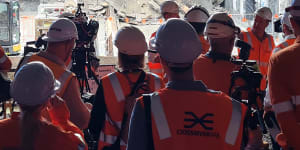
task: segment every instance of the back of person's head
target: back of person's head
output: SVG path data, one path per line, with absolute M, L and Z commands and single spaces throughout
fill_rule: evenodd
M 204 33 L 208 38 L 212 47 L 220 46 L 219 47 L 233 46 L 235 38 L 236 35 L 240 33 L 240 30 L 235 24 L 231 17 L 229 17 L 227 13 L 217 13 L 213 15 L 208 19 L 206 27 Z
M 285 12 L 281 19 L 281 23 L 282 25 L 283 31 L 288 30 L 288 32 L 293 33 L 293 28 L 290 21 L 290 13 L 289 12 Z
M 155 40 L 155 47 L 161 57 L 162 61 L 166 62 L 168 67 L 174 71 L 178 71 L 183 72 L 186 70 L 191 68 L 194 61 L 202 51 L 202 47 L 200 41 L 196 32 L 194 28 L 187 22 L 181 19 L 174 18 L 169 20 L 160 26 L 157 32 Z
M 201 6 L 194 6 L 185 14 L 184 19 L 187 21 L 194 27 L 198 34 L 203 34 L 204 28 L 205 30 L 206 23 L 210 16 L 208 10 Z
M 54 43 L 58 43 L 67 41 L 73 39 L 78 39 L 78 34 L 76 26 L 70 19 L 65 18 L 61 18 L 57 20 L 50 26 L 48 33 L 47 31 L 47 35 L 42 38 L 43 40 L 48 42 L 49 44 Z
M 166 1 L 162 3 L 160 8 L 162 16 L 163 16 L 165 20 L 168 20 L 170 18 L 179 18 L 179 7 L 177 3 L 174 1 L 169 1 L 171 0 L 167 1 Z
M 290 6 L 285 9 L 285 11 L 290 13 L 290 16 L 289 17 L 294 30 L 295 34 L 299 35 L 300 33 L 300 0 L 293 0 L 293 1 Z
M 118 48 L 119 54 L 118 53 L 119 64 L 120 68 L 124 70 L 129 70 L 142 69 L 144 66 L 144 55 L 145 53 L 148 49 L 145 37 L 143 33 L 136 27 L 132 26 L 127 26 L 123 27 L 117 32 L 116 37 L 114 41 L 114 45 Z
M 22 150 L 30 150 L 34 149 L 34 142 L 36 137 L 39 132 L 39 128 L 41 120 L 39 120 L 40 114 L 45 107 L 49 100 L 51 96 L 55 95 L 56 92 L 59 88 L 59 82 L 55 80 L 54 76 L 51 70 L 44 64 L 40 62 L 31 62 L 21 67 L 16 74 L 14 79 L 11 84 L 10 92 L 12 97 L 20 106 L 22 111 L 21 124 L 21 133 L 22 141 L 21 146 Z

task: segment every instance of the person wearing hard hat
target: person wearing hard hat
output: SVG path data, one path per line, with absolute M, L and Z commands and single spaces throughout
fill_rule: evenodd
M 284 35 L 285 41 L 281 43 L 275 47 L 272 53 L 276 53 L 285 48 L 295 43 L 296 37 L 294 34 L 292 26 L 290 22 L 290 17 L 289 19 L 290 13 L 286 11 L 281 19 L 282 29 Z M 274 113 L 272 109 L 271 101 L 270 97 L 269 88 L 267 85 L 266 91 L 266 95 L 264 99 L 264 106 L 265 112 L 268 114 L 266 115 L 272 117 L 267 119 L 273 119 L 273 122 L 276 122 L 276 119 Z M 277 123 L 272 123 L 274 124 L 272 128 L 270 129 L 269 130 L 272 137 L 272 140 L 276 140 L 276 136 L 280 133 L 280 129 L 277 125 Z
M 231 62 L 231 54 L 233 49 L 236 36 L 240 32 L 239 28 L 235 25 L 234 21 L 229 17 L 227 13 L 218 13 L 209 18 L 207 25 L 204 32 L 206 36 L 207 36 L 211 46 L 209 52 L 205 54 L 202 54 L 195 60 L 193 68 L 195 80 L 201 80 L 210 88 L 216 90 L 221 91 L 228 94 L 231 82 L 231 72 L 240 68 L 236 65 Z M 222 78 L 220 78 L 220 74 L 223 74 Z
M 294 34 L 292 26 L 289 19 L 290 14 L 289 12 L 285 12 L 282 18 L 281 19 L 282 28 L 283 34 L 285 41 L 276 46 L 273 50 L 273 53 L 275 53 L 293 44 L 294 44 L 295 40 L 296 40 L 296 36 Z
M 299 82 L 300 70 L 298 69 L 300 64 L 299 57 L 300 59 L 300 0 L 294 0 L 291 4 L 291 6 L 286 8 L 285 11 L 290 13 L 290 21 L 293 28 L 294 33 L 296 37 L 294 44 L 277 52 L 271 56 L 268 74 L 270 95 L 272 107 L 276 115 L 278 121 L 281 128 L 282 134 L 279 136 L 277 136 L 277 140 L 280 145 L 284 147 L 289 147 L 296 150 L 300 149 L 300 145 L 299 141 L 300 135 L 300 91 Z
M 156 51 L 155 48 L 152 47 L 152 43 L 155 39 L 156 32 L 155 32 L 151 34 L 149 42 L 149 47 L 151 51 L 148 52 L 148 65 L 150 72 L 154 73 L 162 77 L 162 78 L 166 78 L 165 75 L 165 74 L 159 61 L 159 56 Z M 162 3 L 160 8 L 162 17 L 163 17 L 165 21 L 166 21 L 171 18 L 179 18 L 179 8 L 178 4 L 174 1 L 166 1 Z
M 148 49 L 144 34 L 137 28 L 133 26 L 124 26 L 117 32 L 114 44 L 118 49 L 118 59 L 120 71 L 112 73 L 103 77 L 98 88 L 93 106 L 89 128 L 91 133 L 98 142 L 98 149 L 101 150 L 107 147 L 118 147 L 122 150 L 126 149 L 128 129 L 132 109 L 135 102 L 135 97 L 132 102 L 132 96 L 137 95 L 141 96 L 144 93 L 150 93 L 156 91 L 164 86 L 162 79 L 157 75 L 150 73 L 146 73 L 143 71 L 144 65 L 144 54 Z
M 145 95 L 137 101 L 132 114 L 129 135 L 128 150 L 139 150 L 144 149 L 167 150 L 165 149 L 180 150 L 186 149 L 193 150 L 199 150 L 199 145 L 202 149 L 209 150 L 239 150 L 241 146 L 243 127 L 243 122 L 246 112 L 246 107 L 242 104 L 232 99 L 223 93 L 207 89 L 206 85 L 201 81 L 194 80 L 193 73 L 193 62 L 201 53 L 202 47 L 197 34 L 193 27 L 186 21 L 179 19 L 171 19 L 160 26 L 156 36 L 155 46 L 160 56 L 162 64 L 168 76 L 169 81 L 165 88 L 151 94 Z
M 35 149 L 52 150 L 61 149 L 66 150 L 85 149 L 87 150 L 87 146 L 83 140 L 82 132 L 76 126 L 70 130 L 66 130 L 45 120 L 42 115 L 42 112 L 48 110 L 58 109 L 62 106 L 67 107 L 63 105 L 63 100 L 56 95 L 56 91 L 60 89 L 61 83 L 57 80 L 56 80 L 50 68 L 41 62 L 34 61 L 24 65 L 17 72 L 11 85 L 10 92 L 12 97 L 19 105 L 21 109 L 21 113 L 14 112 L 11 118 L 2 120 L 0 120 L 0 150 L 11 149 L 33 150 Z M 55 115 L 51 117 L 61 117 Z
M 185 14 L 184 19 L 190 23 L 195 29 L 199 37 L 200 41 L 202 45 L 202 54 L 203 54 L 207 53 L 210 47 L 209 43 L 205 38 L 203 33 L 205 28 L 206 24 L 207 21 L 210 16 L 208 12 L 204 7 L 200 6 L 194 6 Z
M 251 47 L 250 53 L 249 60 L 256 60 L 259 69 L 263 76 L 263 78 L 261 82 L 261 88 L 263 91 L 266 87 L 266 78 L 268 66 L 269 59 L 272 53 L 272 51 L 275 47 L 273 36 L 270 35 L 265 32 L 266 27 L 267 27 L 272 20 L 272 13 L 269 7 L 262 7 L 255 12 L 255 18 L 254 23 L 252 29 L 246 32 L 242 32 L 239 37 L 240 39 L 245 41 L 249 44 L 250 44 L 252 48 Z
M 38 53 L 39 54 L 29 54 L 19 63 L 19 67 L 29 62 L 34 61 L 40 61 L 46 64 L 53 72 L 56 79 L 60 81 L 62 85 L 58 92 L 58 96 L 62 97 L 67 105 L 70 112 L 70 120 L 81 129 L 85 129 L 88 125 L 89 120 L 90 116 L 90 111 L 81 99 L 78 82 L 75 76 L 71 71 L 66 68 L 65 63 L 71 57 L 72 49 L 74 48 L 76 39 L 78 38 L 78 33 L 75 25 L 70 19 L 61 18 L 56 21 L 51 25 L 47 35 L 43 37 L 43 40 L 47 41 L 48 45 L 46 50 Z

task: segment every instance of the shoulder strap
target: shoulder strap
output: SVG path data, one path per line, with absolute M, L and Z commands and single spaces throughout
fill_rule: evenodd
M 147 135 L 148 139 L 147 144 L 148 150 L 154 150 L 154 145 L 152 132 L 152 128 L 151 113 L 151 95 L 147 94 L 145 94 L 143 95 L 143 99 L 145 110 L 145 115 L 146 121 Z
M 141 73 L 138 79 L 131 90 L 131 94 L 130 92 L 129 96 L 135 95 L 134 94 L 137 89 L 139 84 L 145 80 L 146 74 L 144 71 L 141 71 Z

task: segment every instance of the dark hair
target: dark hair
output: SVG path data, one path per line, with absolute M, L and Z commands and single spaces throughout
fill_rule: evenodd
M 196 5 L 192 7 L 191 7 L 185 15 L 184 17 L 185 17 L 191 12 L 195 10 L 199 10 L 206 14 L 209 18 L 210 17 L 209 13 L 206 8 L 205 8 L 200 5 Z
M 196 30 L 197 34 L 203 34 L 204 30 L 206 26 L 206 23 L 194 22 L 189 22 L 194 28 Z M 210 18 L 209 12 L 206 10 L 208 9 L 206 9 L 200 5 L 196 5 L 196 6 L 191 7 L 189 11 L 185 14 L 184 18 L 186 18 L 189 13 L 195 10 L 199 10 L 206 14 L 208 18 L 209 16 Z
M 139 69 L 143 69 L 144 67 L 144 54 L 142 55 L 129 55 L 122 53 L 119 52 L 118 55 L 119 67 L 124 70 L 130 70 Z

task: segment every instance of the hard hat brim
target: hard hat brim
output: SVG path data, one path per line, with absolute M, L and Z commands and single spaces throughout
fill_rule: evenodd
M 59 39 L 55 39 L 51 38 L 46 35 L 43 37 L 42 36 L 42 40 L 49 42 L 58 42 L 67 41 L 65 40 Z

